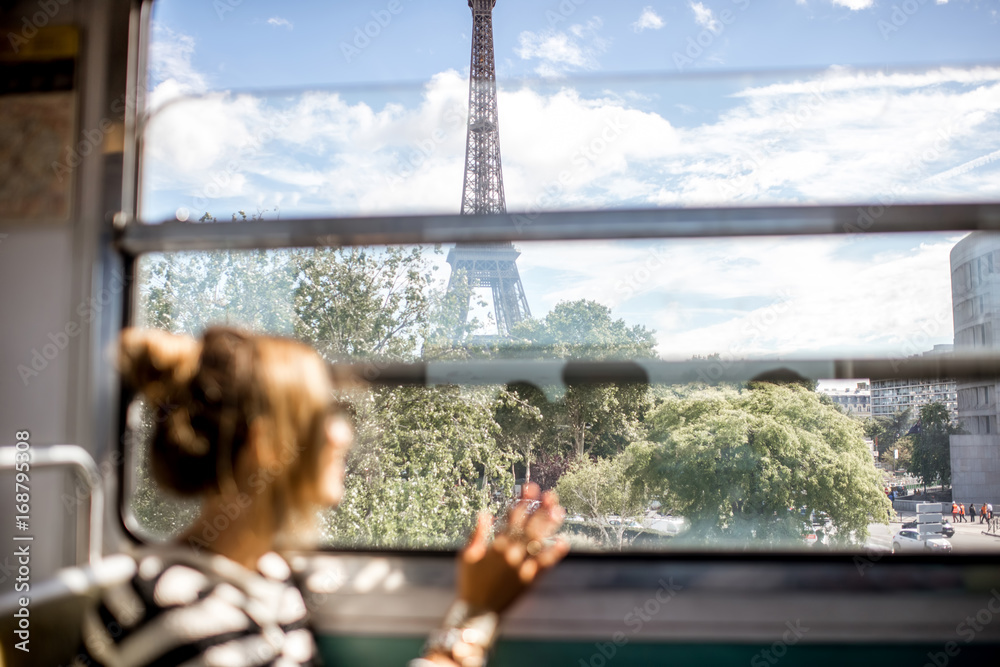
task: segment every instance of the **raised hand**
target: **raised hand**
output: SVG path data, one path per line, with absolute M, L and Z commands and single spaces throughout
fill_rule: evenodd
M 537 484 L 527 484 L 524 489 L 521 500 L 510 510 L 502 528 L 490 543 L 489 538 L 492 519 L 487 513 L 480 514 L 477 525 L 465 549 L 460 553 L 458 567 L 458 598 L 474 609 L 502 613 L 537 579 L 540 574 L 560 561 L 569 550 L 568 544 L 560 538 L 552 537 L 562 524 L 565 514 L 554 492 L 541 493 Z M 534 511 L 529 511 L 529 506 L 540 497 L 540 503 Z

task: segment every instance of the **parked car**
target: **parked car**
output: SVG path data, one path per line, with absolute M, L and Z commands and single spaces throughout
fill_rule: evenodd
M 945 536 L 943 537 L 952 538 L 955 532 L 954 528 L 949 520 L 942 520 L 941 522 L 942 530 L 939 532 Z M 919 525 L 915 520 L 902 524 L 902 529 L 919 529 Z
M 904 529 L 897 532 L 892 539 L 892 545 L 893 553 L 918 552 L 927 552 L 948 553 L 952 551 L 952 545 L 948 540 L 942 537 L 921 537 L 917 529 Z

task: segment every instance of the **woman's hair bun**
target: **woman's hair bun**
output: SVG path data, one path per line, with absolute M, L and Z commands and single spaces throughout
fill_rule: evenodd
M 162 402 L 175 395 L 192 380 L 198 369 L 202 343 L 188 336 L 176 335 L 158 330 L 147 330 L 130 328 L 122 331 L 119 358 L 119 369 L 126 382 L 137 391 L 144 394 L 153 402 Z

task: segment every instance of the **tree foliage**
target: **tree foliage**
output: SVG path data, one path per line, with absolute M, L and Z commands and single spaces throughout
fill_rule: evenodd
M 328 539 L 340 544 L 374 547 L 450 547 L 464 538 L 480 510 L 503 511 L 519 474 L 559 491 L 566 506 L 601 528 L 605 547 L 627 546 L 627 524 L 643 517 L 652 499 L 659 499 L 690 520 L 694 537 L 711 541 L 736 540 L 739 545 L 775 544 L 801 533 L 800 507 L 830 514 L 839 541 L 864 539 L 870 517 L 884 518 L 888 508 L 862 437 L 862 427 L 804 387 L 757 383 L 748 388 L 691 386 L 669 389 L 625 384 L 549 387 L 515 384 L 505 387 L 372 388 L 353 396 L 358 440 L 348 460 L 344 499 L 338 511 L 324 516 Z M 439 276 L 440 248 L 322 249 L 317 250 L 183 253 L 148 256 L 141 261 L 139 324 L 195 335 L 211 323 L 226 323 L 254 330 L 292 335 L 312 345 L 328 360 L 406 361 L 494 356 L 581 360 L 648 359 L 656 357 L 654 332 L 615 318 L 608 307 L 589 300 L 559 303 L 544 317 L 520 323 L 502 344 L 483 344 L 475 335 L 481 323 L 465 321 L 472 290 L 460 275 L 449 293 Z M 193 509 L 174 510 L 151 487 L 143 464 L 133 505 L 146 524 L 168 534 L 190 517 Z M 865 432 L 878 434 L 882 450 L 906 433 L 906 414 L 865 424 Z M 929 413 L 925 453 L 940 450 L 939 430 Z M 941 459 L 928 456 L 929 463 L 940 477 Z
M 879 453 L 879 460 L 883 463 L 883 468 L 887 468 L 891 470 L 901 470 L 912 471 L 913 436 L 906 435 L 898 439 L 890 446 L 882 448 Z
M 591 525 L 597 526 L 601 532 L 603 544 L 620 550 L 632 542 L 626 536 L 631 526 L 643 519 L 655 493 L 641 471 L 648 466 L 655 449 L 650 443 L 633 443 L 621 453 L 611 458 L 577 459 L 560 479 L 556 488 L 561 501 L 568 511 L 585 517 Z M 632 540 L 638 534 L 632 530 Z
M 497 513 L 512 495 L 513 480 L 508 468 L 515 455 L 495 445 L 495 424 L 491 418 L 497 399 L 491 390 L 462 390 L 454 386 L 437 388 L 376 389 L 369 393 L 358 413 L 357 440 L 348 462 L 344 497 L 338 509 L 327 516 L 330 538 L 337 544 L 389 547 L 453 546 L 465 538 L 481 510 Z
M 952 423 L 946 407 L 941 403 L 932 403 L 921 407 L 918 431 L 913 437 L 911 471 L 920 478 L 925 485 L 939 482 L 943 485 L 949 485 L 951 481 L 950 436 L 962 431 Z
M 569 451 L 579 458 L 589 455 L 611 456 L 622 451 L 628 444 L 643 439 L 642 423 L 651 404 L 648 385 L 610 384 L 605 385 L 575 385 L 567 387 L 559 400 L 548 401 L 538 392 L 525 393 L 516 389 L 520 398 L 534 403 L 542 413 L 543 440 L 560 452 Z M 511 334 L 516 338 L 512 348 L 520 348 L 534 357 L 582 360 L 634 359 L 654 358 L 656 342 L 652 331 L 638 325 L 630 327 L 621 319 L 613 319 L 610 308 L 593 301 L 560 302 L 542 320 L 529 320 L 518 325 Z
M 911 407 L 897 411 L 892 416 L 876 416 L 864 420 L 863 425 L 865 436 L 873 441 L 879 453 L 880 460 L 887 462 L 885 455 L 887 451 L 891 458 L 897 442 L 906 435 L 913 423 Z M 904 467 L 901 463 L 899 467 Z
M 828 513 L 836 528 L 836 540 L 843 544 L 866 539 L 870 520 L 884 521 L 889 509 L 858 422 L 822 402 L 817 394 L 799 386 L 756 383 L 744 390 L 721 389 L 705 390 L 687 398 L 667 399 L 651 417 L 651 439 L 661 445 L 647 473 L 652 483 L 662 485 L 677 509 L 692 522 L 691 536 L 701 540 L 734 542 L 753 546 L 777 545 L 802 534 L 801 507 L 807 517 L 814 511 Z

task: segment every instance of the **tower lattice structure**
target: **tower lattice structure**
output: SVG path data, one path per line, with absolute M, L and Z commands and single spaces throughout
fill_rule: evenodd
M 506 210 L 501 160 L 492 19 L 492 12 L 497 0 L 469 0 L 473 21 L 467 142 L 462 201 L 462 215 L 504 214 Z M 449 253 L 447 259 L 452 268 L 449 290 L 455 289 L 458 279 L 465 279 L 472 288 L 491 287 L 498 337 L 506 337 L 517 323 L 531 317 L 516 263 L 520 253 L 509 243 L 457 244 Z M 468 318 L 468 302 L 461 321 Z

